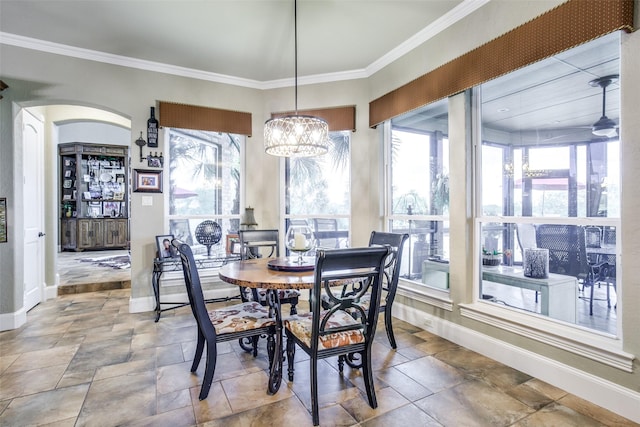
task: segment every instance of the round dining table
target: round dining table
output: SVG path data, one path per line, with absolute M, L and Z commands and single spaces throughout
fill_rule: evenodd
M 268 290 L 267 297 L 271 315 L 275 317 L 276 321 L 275 346 L 270 368 L 268 390 L 270 394 L 276 393 L 280 387 L 282 376 L 283 353 L 281 308 L 278 294 L 278 290 L 285 289 L 312 289 L 314 282 L 314 271 L 309 265 L 296 268 L 295 263 L 286 258 L 258 258 L 232 262 L 222 266 L 219 270 L 219 276 L 222 281 L 242 287 L 259 288 Z M 269 263 L 274 264 L 277 269 L 269 268 Z
M 271 258 L 258 258 L 229 263 L 223 266 L 219 270 L 220 279 L 228 283 L 244 287 L 255 288 L 261 288 L 273 290 L 282 289 L 312 289 L 314 281 L 314 272 L 312 268 L 301 271 L 295 271 L 295 263 L 290 263 L 292 271 L 269 268 L 268 264 L 273 263 L 275 259 Z

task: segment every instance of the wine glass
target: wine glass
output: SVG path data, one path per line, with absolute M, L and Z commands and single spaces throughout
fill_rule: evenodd
M 285 245 L 289 250 L 298 254 L 298 258 L 296 262 L 301 265 L 303 262 L 303 255 L 315 247 L 315 237 L 311 228 L 306 225 L 291 225 L 287 231 L 285 239 Z

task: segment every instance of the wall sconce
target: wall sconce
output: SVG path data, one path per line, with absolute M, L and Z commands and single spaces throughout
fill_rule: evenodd
M 159 155 L 156 151 L 152 156 L 151 151 L 148 156 L 144 157 L 142 147 L 147 144 L 143 137 L 143 132 L 140 132 L 140 136 L 135 142 L 136 145 L 140 147 L 140 161 L 141 163 L 146 159 L 149 167 L 159 167 L 157 168 L 163 167 L 164 159 L 161 151 Z

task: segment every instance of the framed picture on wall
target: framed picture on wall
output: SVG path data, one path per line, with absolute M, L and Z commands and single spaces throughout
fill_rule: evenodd
M 153 170 L 133 169 L 133 192 L 162 193 L 162 170 Z
M 3 196 L 0 200 L 0 243 L 7 242 L 7 205 L 6 198 Z

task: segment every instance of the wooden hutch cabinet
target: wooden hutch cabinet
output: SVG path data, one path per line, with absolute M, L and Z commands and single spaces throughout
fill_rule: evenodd
M 129 199 L 128 184 L 129 160 L 128 147 L 83 143 L 64 143 L 59 145 L 60 173 L 60 242 L 62 250 L 89 250 L 127 248 L 129 240 Z

